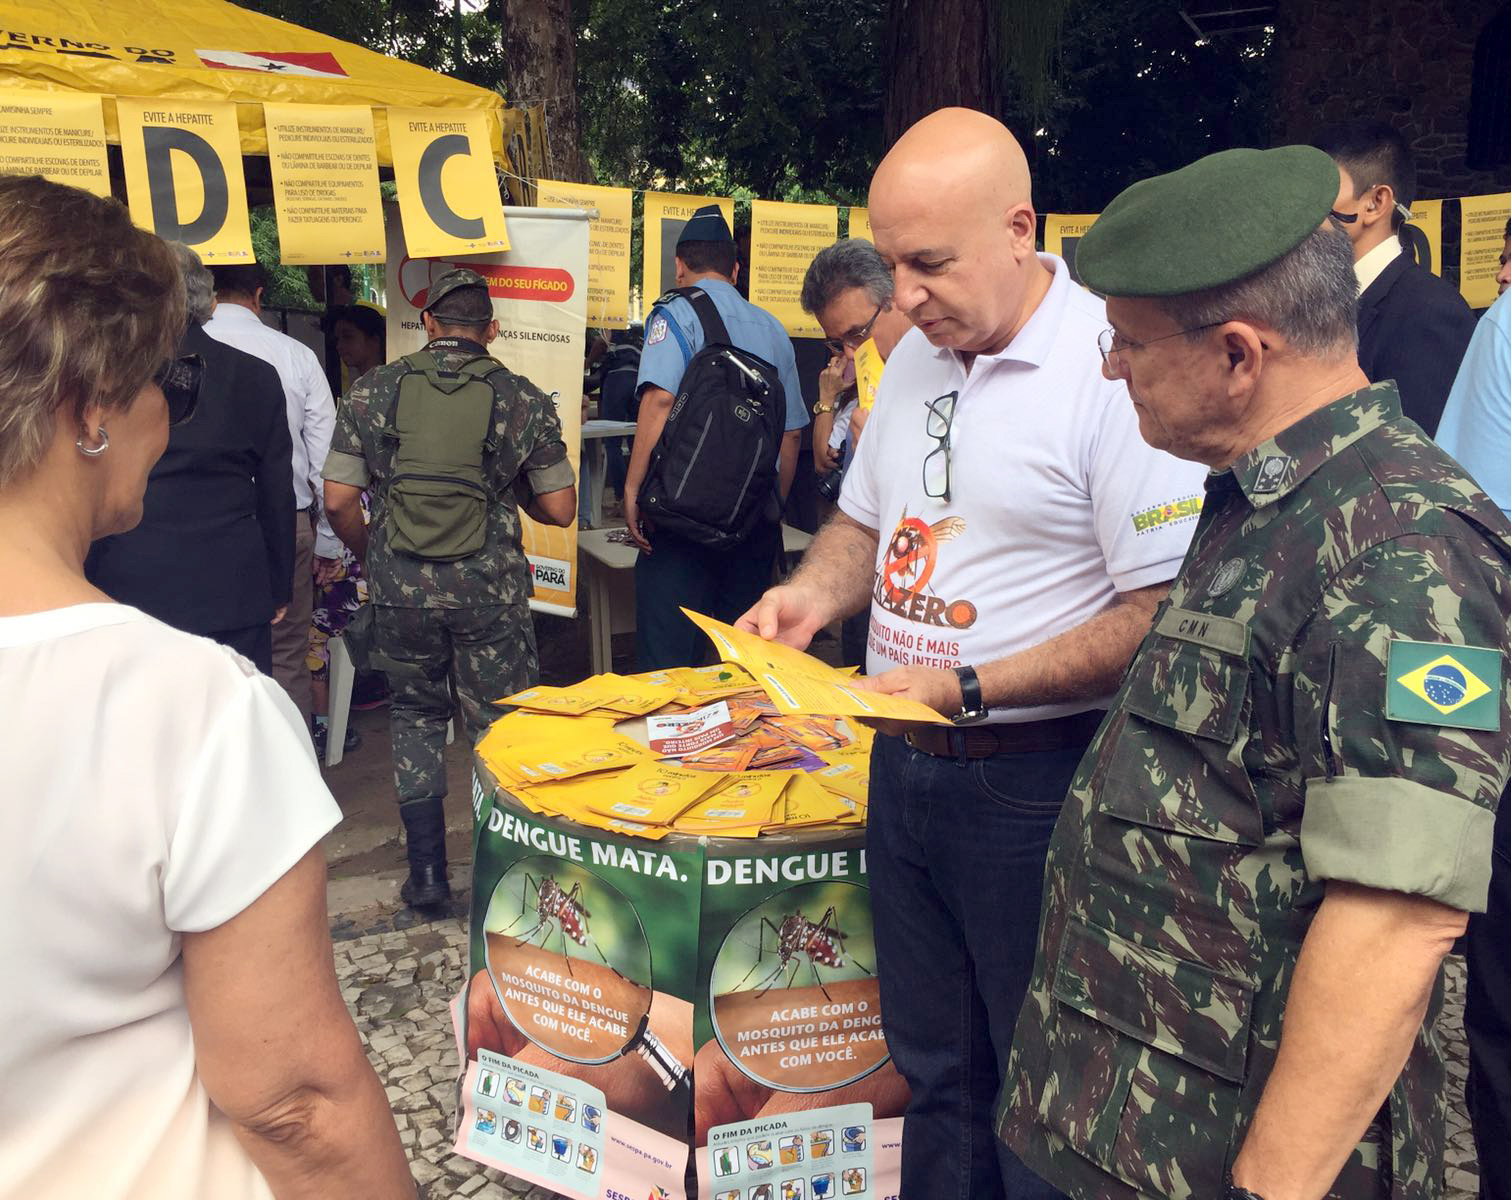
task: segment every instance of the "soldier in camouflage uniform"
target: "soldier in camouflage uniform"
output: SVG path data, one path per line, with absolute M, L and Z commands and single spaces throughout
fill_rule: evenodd
M 412 355 L 372 370 L 355 383 L 342 404 L 324 473 L 326 503 L 332 526 L 362 562 L 373 608 L 372 661 L 387 672 L 392 693 L 390 722 L 397 794 L 408 837 L 410 874 L 400 894 L 415 908 L 429 908 L 449 902 L 442 801 L 447 791 L 444 757 L 446 727 L 454 712 L 453 689 L 469 739 L 477 740 L 494 715 L 489 703 L 537 682 L 538 666 L 529 610 L 530 574 L 522 551 L 520 509 L 542 522 L 566 527 L 576 518 L 576 486 L 553 401 L 527 380 L 501 368 L 488 375 L 494 394 L 491 448 L 482 460 L 487 491 L 486 533 L 480 550 L 454 561 L 435 561 L 402 553 L 390 546 L 389 491 L 400 443 L 386 425 L 401 379 L 426 364 Z M 458 372 L 465 363 L 483 358 L 498 331 L 484 279 L 464 268 L 444 274 L 431 289 L 422 319 L 429 342 L 425 349 L 443 372 Z M 371 526 L 364 525 L 359 504 L 363 488 L 371 491 Z
M 1393 383 L 1368 386 L 1353 353 L 1355 286 L 1347 240 L 1327 221 L 1337 170 L 1313 148 L 1225 152 L 1125 191 L 1078 246 L 1078 266 L 1089 286 L 1109 295 L 1106 372 L 1127 382 L 1146 441 L 1213 467 L 1191 550 L 1075 779 L 1050 850 L 1038 957 L 998 1111 L 998 1133 L 1031 1167 L 1078 1200 L 1239 1197 L 1422 1200 L 1440 1195 L 1444 1145 L 1444 1060 L 1434 1027 L 1442 996 L 1441 960 L 1487 894 L 1493 813 L 1511 767 L 1505 658 L 1511 609 L 1511 523 L 1401 411 Z

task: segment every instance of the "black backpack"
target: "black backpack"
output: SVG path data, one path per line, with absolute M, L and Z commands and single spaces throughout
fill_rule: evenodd
M 689 362 L 649 464 L 639 495 L 639 512 L 656 526 L 711 548 L 724 549 L 744 542 L 761 520 L 779 517 L 777 453 L 785 430 L 786 395 L 775 365 L 731 344 L 728 332 L 711 298 L 699 287 L 675 289 L 657 302 L 659 307 L 678 294 L 690 301 L 704 333 L 704 345 Z

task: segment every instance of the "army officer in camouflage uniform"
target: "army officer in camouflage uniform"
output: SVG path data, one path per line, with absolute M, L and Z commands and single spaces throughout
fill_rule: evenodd
M 999 1133 L 1027 1164 L 1078 1200 L 1144 1197 L 1423 1200 L 1440 1195 L 1444 1145 L 1444 1056 L 1433 1030 L 1442 995 L 1442 959 L 1487 896 L 1493 814 L 1511 765 L 1505 658 L 1511 614 L 1511 525 L 1462 470 L 1402 415 L 1394 384 L 1369 385 L 1354 356 L 1355 283 L 1347 238 L 1328 220 L 1337 170 L 1314 148 L 1227 151 L 1124 191 L 1079 245 L 1077 264 L 1089 286 L 1107 295 L 1106 373 L 1125 380 L 1148 442 L 1213 469 L 1187 558 L 1075 779 L 1049 854 L 1039 957 L 1018 1026 L 999 1114 Z
M 413 908 L 432 908 L 449 902 L 442 801 L 447 789 L 443 754 L 454 687 L 468 736 L 476 741 L 494 715 L 488 703 L 533 684 L 538 672 L 533 630 L 527 605 L 531 581 L 521 545 L 520 508 L 547 525 L 568 526 L 576 517 L 575 483 L 553 401 L 530 382 L 489 359 L 486 347 L 499 334 L 485 281 L 472 270 L 456 269 L 442 276 L 430 290 L 422 320 L 429 342 L 423 351 L 372 370 L 355 383 L 341 405 L 324 473 L 326 505 L 332 527 L 363 563 L 373 610 L 372 663 L 387 671 L 392 694 L 390 722 L 397 794 L 407 835 L 410 874 L 400 893 Z M 469 363 L 493 389 L 492 414 L 479 468 L 486 497 L 486 525 L 475 553 L 444 559 L 421 557 L 412 537 L 396 538 L 390 501 L 404 440 L 389 425 L 402 380 L 436 366 L 440 387 L 454 387 Z M 440 431 L 439 414 L 446 394 L 422 393 L 406 437 L 422 445 Z M 371 526 L 364 525 L 360 503 L 363 488 L 371 493 Z M 437 477 L 452 473 L 449 463 L 431 468 Z

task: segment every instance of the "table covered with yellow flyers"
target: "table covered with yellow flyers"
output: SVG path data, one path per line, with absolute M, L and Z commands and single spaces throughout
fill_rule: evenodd
M 871 733 L 861 718 L 938 719 L 920 706 L 862 690 L 841 671 L 691 613 L 714 640 L 720 664 L 630 676 L 598 675 L 570 688 L 536 687 L 506 699 L 517 708 L 497 722 L 476 748 L 476 821 L 469 984 L 456 1006 L 459 1040 L 466 1051 L 455 1150 L 571 1196 L 685 1196 L 691 1160 L 702 1197 L 782 1200 L 895 1194 L 906 1086 L 890 1061 L 882 1034 L 865 856 L 865 822 Z

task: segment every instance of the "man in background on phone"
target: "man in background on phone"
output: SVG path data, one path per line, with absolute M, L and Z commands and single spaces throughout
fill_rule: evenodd
M 893 305 L 892 274 L 874 245 L 865 239 L 846 238 L 820 251 L 807 270 L 800 297 L 802 307 L 819 321 L 832 359 L 820 377 L 820 399 L 814 410 L 813 449 L 815 468 L 820 474 L 819 492 L 830 503 L 837 502 L 842 481 L 857 450 L 860 436 L 874 404 L 885 361 L 912 324 L 907 315 Z M 841 635 L 843 666 L 863 666 L 869 613 L 863 610 L 843 620 Z

